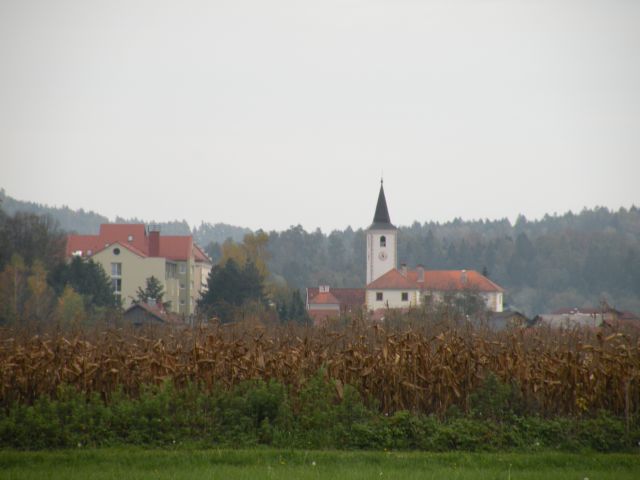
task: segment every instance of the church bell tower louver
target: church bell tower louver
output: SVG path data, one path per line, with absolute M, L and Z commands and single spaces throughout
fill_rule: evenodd
M 367 252 L 367 256 L 366 260 L 367 264 L 366 283 L 367 285 L 389 271 L 397 267 L 397 228 L 391 223 L 388 211 L 383 185 L 382 179 L 373 222 L 370 227 L 366 230 Z

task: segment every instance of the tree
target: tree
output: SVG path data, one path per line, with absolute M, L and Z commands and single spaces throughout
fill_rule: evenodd
M 220 244 L 217 242 L 210 242 L 205 249 L 205 253 L 209 256 L 214 264 L 219 262 L 222 257 L 222 250 Z
M 42 263 L 36 260 L 30 268 L 25 265 L 21 255 L 14 254 L 10 262 L 0 274 L 0 322 L 11 325 L 19 325 L 33 327 L 38 327 L 44 324 L 52 313 L 54 297 L 54 293 L 47 283 L 46 278 L 46 272 Z
M 253 263 L 248 261 L 241 270 L 234 259 L 228 259 L 224 264 L 214 266 L 209 275 L 207 282 L 207 290 L 198 302 L 198 309 L 208 315 L 216 315 L 224 321 L 231 321 L 236 313 L 250 301 L 264 303 L 264 286 L 262 277 Z
M 59 230 L 57 223 L 47 216 L 40 216 L 33 214 L 21 212 L 17 212 L 12 216 L 0 215 L 0 268 L 4 268 L 13 254 L 19 254 L 23 259 L 26 265 L 29 266 L 38 259 L 48 270 L 64 259 L 65 234 Z
M 29 276 L 27 278 L 27 287 L 28 295 L 25 301 L 23 309 L 23 321 L 30 325 L 41 325 L 50 319 L 53 309 L 55 297 L 54 292 L 47 282 L 47 273 L 43 264 L 39 261 L 35 261 L 31 267 Z
M 70 286 L 79 294 L 83 296 L 86 310 L 91 311 L 98 307 L 113 308 L 117 306 L 117 302 L 113 292 L 113 288 L 110 279 L 104 271 L 101 265 L 91 260 L 84 261 L 79 257 L 73 257 L 72 262 L 58 264 L 49 275 L 48 281 L 58 296 L 62 294 L 66 286 Z
M 165 310 L 171 307 L 171 301 L 163 302 L 164 290 L 162 283 L 154 276 L 146 278 L 146 285 L 144 289 L 142 287 L 138 287 L 136 294 L 136 299 L 133 300 L 134 303 L 148 303 L 151 299 L 158 305 L 162 305 Z
M 22 306 L 25 300 L 27 293 L 27 289 L 26 280 L 28 275 L 28 271 L 21 256 L 15 253 L 9 262 L 0 274 L 0 323 L 12 325 L 16 325 L 22 313 Z
M 62 329 L 79 328 L 86 320 L 86 315 L 83 297 L 74 290 L 71 286 L 66 285 L 62 294 L 58 299 L 55 311 L 55 318 Z
M 269 236 L 261 230 L 256 233 L 249 233 L 245 235 L 242 243 L 236 243 L 231 239 L 227 239 L 221 247 L 221 254 L 220 263 L 223 264 L 230 260 L 234 260 L 237 265 L 246 265 L 248 261 L 253 264 L 263 278 L 266 278 L 270 275 L 267 267 L 267 262 L 269 258 L 269 254 L 267 247 Z
M 310 320 L 301 294 L 299 289 L 292 289 L 285 287 L 281 287 L 275 294 L 275 299 L 276 309 L 280 321 L 283 322 L 294 321 L 301 324 L 307 324 Z

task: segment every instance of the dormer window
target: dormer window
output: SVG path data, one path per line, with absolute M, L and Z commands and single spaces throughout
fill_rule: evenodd
M 127 242 L 132 242 L 134 238 L 133 235 L 129 235 L 127 239 L 129 241 Z
M 386 247 L 386 238 L 385 236 L 381 236 L 380 239 L 380 247 Z

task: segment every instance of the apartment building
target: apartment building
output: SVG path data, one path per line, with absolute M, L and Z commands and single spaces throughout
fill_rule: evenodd
M 67 257 L 78 256 L 95 261 L 100 264 L 111 279 L 115 294 L 120 300 L 124 308 L 130 306 L 139 287 L 144 288 L 147 278 L 154 276 L 162 283 L 165 293 L 164 300 L 171 302 L 169 311 L 183 315 L 192 315 L 195 311 L 196 303 L 205 287 L 212 263 L 205 253 L 193 240 L 192 235 L 161 235 L 159 226 L 139 224 L 102 224 L 98 235 L 69 235 L 67 239 L 66 252 Z

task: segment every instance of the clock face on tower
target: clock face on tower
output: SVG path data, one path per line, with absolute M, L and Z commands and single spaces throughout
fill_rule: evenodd
M 387 256 L 386 252 L 382 251 L 378 254 L 379 259 L 383 261 L 386 260 Z

